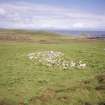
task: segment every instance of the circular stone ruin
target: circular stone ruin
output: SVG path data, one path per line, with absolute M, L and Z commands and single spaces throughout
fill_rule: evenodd
M 80 61 L 73 62 L 75 61 L 66 59 L 65 54 L 61 52 L 57 51 L 37 51 L 39 52 L 30 53 L 27 55 L 29 59 L 37 64 L 39 63 L 39 64 L 50 67 L 58 67 L 62 69 L 66 69 L 77 68 L 83 69 L 86 68 L 86 63 L 83 63 L 80 59 Z

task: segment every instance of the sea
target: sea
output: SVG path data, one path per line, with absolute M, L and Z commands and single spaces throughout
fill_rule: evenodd
M 85 31 L 81 30 L 83 31 L 79 31 L 73 30 L 74 31 L 70 30 L 55 30 L 51 31 L 62 35 L 76 36 L 82 36 L 95 37 L 104 37 L 105 39 L 105 31 Z

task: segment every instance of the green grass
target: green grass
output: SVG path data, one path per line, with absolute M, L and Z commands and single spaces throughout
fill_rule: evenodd
M 66 44 L 38 44 L 25 42 L 18 43 L 20 42 L 0 42 L 0 105 L 20 105 L 33 105 L 104 105 L 105 101 L 105 89 L 99 90 L 95 88 L 100 85 L 97 80 L 96 76 L 105 73 L 105 42 L 103 41 L 95 41 L 94 43 L 90 41 L 91 42 L 73 42 Z M 49 68 L 45 66 L 40 65 L 36 65 L 31 61 L 27 58 L 27 54 L 33 52 L 37 51 L 41 51 L 42 50 L 49 50 L 60 51 L 64 53 L 68 58 L 75 60 L 82 60 L 87 63 L 87 65 L 86 69 L 82 70 L 76 69 L 67 70 L 63 70 L 58 68 Z

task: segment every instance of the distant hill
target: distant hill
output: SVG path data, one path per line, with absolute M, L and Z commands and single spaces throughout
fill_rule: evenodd
M 76 32 L 74 32 L 75 34 L 73 34 L 70 30 L 71 34 L 69 33 L 68 35 L 63 33 L 64 32 L 50 31 L 40 31 L 28 30 L 24 30 L 8 29 L 0 29 L 0 41 L 10 41 L 25 42 L 30 42 L 46 44 L 55 43 L 69 43 L 73 41 L 78 41 L 82 42 L 83 41 L 87 41 L 95 39 L 95 40 L 98 39 L 103 39 L 105 38 L 104 34 L 102 34 L 103 36 L 92 35 L 91 33 L 87 33 L 89 34 L 82 32 L 81 33 L 79 32 L 74 31 Z M 77 33 L 79 34 L 77 34 L 75 33 Z
M 61 42 L 66 39 L 67 39 L 67 36 L 65 36 L 65 37 L 53 32 L 41 31 L 37 31 L 27 30 L 23 30 L 9 29 L 0 29 L 0 40 L 3 41 L 23 41 L 34 42 L 38 43 L 36 42 L 41 43 L 57 43 Z

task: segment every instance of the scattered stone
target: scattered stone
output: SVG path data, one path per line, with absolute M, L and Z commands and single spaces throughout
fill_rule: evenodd
M 33 61 L 34 62 L 39 63 L 45 66 L 52 67 L 58 67 L 65 70 L 67 69 L 76 68 L 81 69 L 85 69 L 86 68 L 86 64 L 81 61 L 74 62 L 73 60 L 70 60 L 65 57 L 64 53 L 57 51 L 38 51 L 40 52 L 30 53 L 27 55 L 29 59 Z

